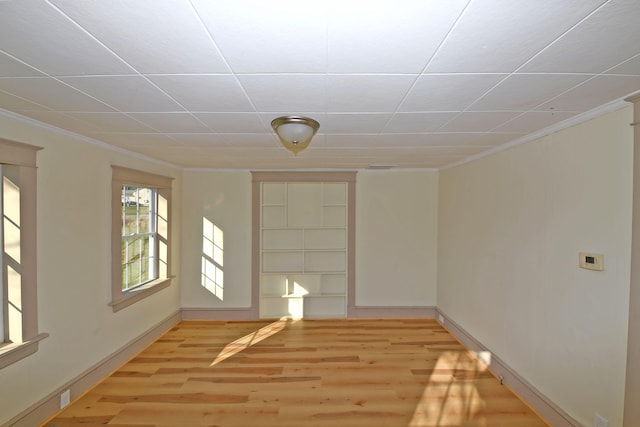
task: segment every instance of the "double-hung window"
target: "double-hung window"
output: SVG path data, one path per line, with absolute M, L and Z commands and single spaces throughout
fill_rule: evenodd
M 6 140 L 0 138 L 0 267 L 0 369 L 36 352 L 39 341 L 48 336 L 46 333 L 38 333 L 37 299 L 36 216 L 36 152 L 41 148 Z
M 160 239 L 158 232 L 158 194 L 156 188 L 126 185 L 122 187 L 122 276 L 122 289 L 126 291 L 158 279 L 158 243 Z
M 157 291 L 170 285 L 169 266 L 169 230 L 170 226 L 171 178 L 121 167 L 113 166 L 112 195 L 113 218 L 112 223 L 112 254 L 113 258 L 112 273 L 112 307 L 117 311 Z

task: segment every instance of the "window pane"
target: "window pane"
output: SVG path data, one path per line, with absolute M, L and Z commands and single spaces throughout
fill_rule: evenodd
M 152 225 L 151 215 L 152 213 L 150 209 L 149 205 L 138 205 L 138 216 L 137 221 L 138 229 L 138 233 L 148 233 L 152 231 L 151 227 Z
M 128 186 L 122 186 L 122 193 L 121 200 L 123 208 L 123 235 L 128 235 L 155 232 L 155 222 L 153 217 L 156 213 L 154 210 L 156 193 L 155 189 L 151 188 Z
M 160 269 L 158 265 L 158 252 L 160 248 L 158 237 L 158 221 L 157 217 L 158 193 L 157 189 L 149 187 L 140 187 L 129 185 L 123 185 L 121 194 L 122 214 L 122 248 L 121 252 L 122 270 L 122 290 L 126 290 L 148 282 L 157 279 Z M 168 205 L 165 198 L 164 206 Z M 165 266 L 163 271 L 167 272 Z
M 148 235 L 128 236 L 122 238 L 122 289 L 127 289 L 144 283 L 157 278 L 157 269 L 155 264 L 157 257 L 153 248 L 155 247 L 155 234 Z

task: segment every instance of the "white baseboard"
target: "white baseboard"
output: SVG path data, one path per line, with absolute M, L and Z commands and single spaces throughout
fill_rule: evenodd
M 255 320 L 259 318 L 258 311 L 250 307 L 245 308 L 181 308 L 182 320 Z
M 459 325 L 436 307 L 436 319 L 469 350 L 476 352 L 487 351 L 491 353 L 489 368 L 496 376 L 503 379 L 503 383 L 515 393 L 543 418 L 549 422 L 555 427 L 581 427 L 580 423 L 574 419 L 522 377 L 514 370 Z
M 432 306 L 356 306 L 349 310 L 349 318 L 434 318 L 436 308 Z
M 65 390 L 70 390 L 71 402 L 96 385 L 114 371 L 158 339 L 181 320 L 180 312 L 178 311 L 122 347 L 87 370 L 54 391 L 44 398 L 10 420 L 5 426 L 10 427 L 31 427 L 40 425 L 59 412 L 60 396 Z
M 347 318 L 435 318 L 435 307 L 431 306 L 357 306 L 349 309 L 349 313 Z M 181 308 L 182 319 L 187 320 L 255 320 L 259 319 L 259 315 L 258 311 L 252 308 L 226 308 L 222 309 L 214 308 Z

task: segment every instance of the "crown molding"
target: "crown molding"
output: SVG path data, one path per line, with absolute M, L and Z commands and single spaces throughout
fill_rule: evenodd
M 153 163 L 177 169 L 182 170 L 180 166 L 167 162 L 149 157 L 143 154 L 134 152 L 126 149 L 108 144 L 95 139 L 53 126 L 25 116 L 0 108 L 0 117 L 3 117 L 48 131 L 58 135 L 72 139 L 107 150 L 117 152 L 123 154 Z
M 611 102 L 545 128 L 509 142 L 495 147 L 491 149 L 445 166 L 438 170 L 445 170 L 453 168 L 512 148 L 544 137 L 562 130 L 569 128 L 628 106 L 632 98 L 626 97 Z M 640 98 L 640 93 L 635 98 Z

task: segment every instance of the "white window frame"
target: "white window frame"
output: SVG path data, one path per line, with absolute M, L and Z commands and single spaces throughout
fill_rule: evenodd
M 113 165 L 112 170 L 112 299 L 110 304 L 115 312 L 123 309 L 169 286 L 171 282 L 170 267 L 171 237 L 171 192 L 173 178 Z M 158 197 L 163 203 L 157 203 L 154 222 L 157 230 L 156 235 L 156 257 L 157 278 L 127 289 L 123 289 L 122 278 L 122 233 L 123 229 L 122 218 L 122 186 L 129 186 L 151 188 L 155 189 Z M 161 221 L 165 226 L 158 226 Z
M 3 329 L 0 342 L 0 369 L 18 361 L 38 351 L 38 343 L 49 335 L 38 331 L 37 294 L 37 233 L 36 229 L 37 219 L 37 195 L 36 152 L 43 148 L 8 140 L 0 139 L 0 163 L 17 167 L 17 173 L 19 180 L 20 193 L 19 197 L 20 221 L 19 227 L 20 255 L 19 265 L 21 325 L 21 337 L 16 338 L 8 337 Z M 7 277 L 6 258 L 2 263 L 2 283 L 6 283 Z M 2 305 L 6 303 L 4 291 L 2 291 Z M 4 241 L 0 247 L 4 254 Z M 2 212 L 2 221 L 5 221 L 4 212 Z

